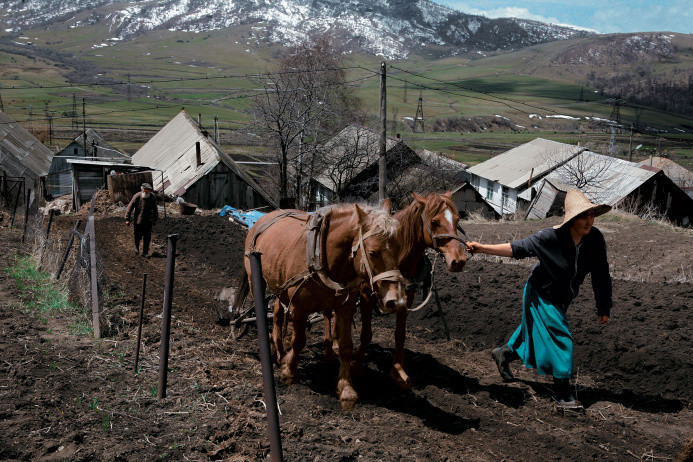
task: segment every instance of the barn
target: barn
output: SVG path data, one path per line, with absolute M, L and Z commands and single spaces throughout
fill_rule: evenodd
M 13 194 L 14 188 L 19 187 L 36 191 L 42 188 L 40 178 L 49 172 L 53 152 L 24 128 L 17 123 L 4 112 L 0 110 L 0 174 L 4 180 L 0 190 L 5 196 Z
M 220 147 L 202 126 L 183 110 L 175 117 L 132 156 L 133 164 L 148 167 L 159 172 L 154 174 L 154 189 L 171 197 L 179 197 L 204 209 L 220 208 L 227 205 L 242 209 L 261 209 L 268 210 L 279 207 L 275 200 L 245 171 Z

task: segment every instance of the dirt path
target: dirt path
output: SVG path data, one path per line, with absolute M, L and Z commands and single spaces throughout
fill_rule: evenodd
M 674 459 L 693 432 L 691 369 L 691 284 L 615 282 L 618 309 L 606 330 L 596 326 L 587 283 L 570 314 L 576 341 L 576 362 L 580 367 L 578 392 L 587 409 L 582 413 L 561 412 L 554 407 L 547 379 L 516 367 L 519 382 L 503 384 L 488 356 L 489 348 L 503 341 L 517 322 L 515 306 L 528 268 L 478 259 L 471 261 L 462 274 L 441 276 L 438 282 L 454 341 L 444 341 L 437 316 L 428 308 L 411 318 L 407 344 L 407 369 L 415 385 L 409 393 L 396 390 L 388 379 L 393 346 L 391 318 L 377 318 L 367 372 L 357 384 L 361 399 L 354 412 L 343 413 L 334 392 L 338 364 L 323 361 L 319 327 L 313 330 L 299 369 L 303 381 L 290 387 L 278 385 L 283 443 L 287 461 L 364 461 L 637 460 L 645 456 Z M 196 217 L 170 219 L 158 225 L 154 248 L 163 254 L 166 233 L 181 233 L 175 287 L 168 398 L 158 402 L 154 397 L 156 384 L 164 258 L 141 259 L 132 254 L 129 231 L 120 219 L 107 217 L 97 220 L 97 236 L 111 286 L 106 289 L 110 304 L 118 306 L 123 318 L 113 337 L 99 341 L 70 333 L 68 317 L 50 318 L 47 324 L 20 310 L 23 295 L 4 271 L 12 254 L 21 253 L 16 232 L 0 229 L 0 349 L 0 460 L 259 460 L 266 456 L 268 448 L 263 410 L 260 369 L 254 332 L 234 342 L 227 328 L 215 324 L 213 295 L 232 282 L 241 257 L 244 232 L 221 217 Z M 141 273 L 147 271 L 150 280 L 140 374 L 132 372 Z M 74 218 L 61 217 L 55 229 L 66 230 Z M 478 236 L 484 229 L 470 226 L 465 230 Z M 517 232 L 506 228 L 501 235 Z

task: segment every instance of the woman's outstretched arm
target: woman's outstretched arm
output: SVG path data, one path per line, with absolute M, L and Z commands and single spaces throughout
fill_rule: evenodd
M 473 241 L 466 243 L 467 249 L 471 254 L 478 253 L 482 253 L 504 257 L 513 257 L 513 252 L 510 243 L 496 244 L 493 245 L 483 244 Z

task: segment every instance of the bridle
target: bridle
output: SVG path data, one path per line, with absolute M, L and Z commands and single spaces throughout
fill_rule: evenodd
M 438 252 L 441 252 L 438 242 L 439 239 L 454 239 L 464 244 L 469 240 L 466 235 L 459 222 L 456 228 L 459 232 L 460 231 L 466 240 L 461 238 L 457 234 L 443 233 L 434 234 L 429 222 L 426 217 L 425 210 L 422 210 L 421 217 L 424 228 L 429 235 L 433 244 L 432 248 Z
M 351 258 L 354 259 L 360 250 L 361 252 L 361 271 L 365 271 L 368 276 L 371 291 L 376 297 L 381 307 L 384 305 L 381 297 L 376 289 L 376 283 L 380 281 L 386 281 L 399 284 L 399 296 L 403 298 L 404 286 L 409 282 L 401 273 L 399 269 L 390 270 L 374 275 L 368 253 L 365 249 L 364 241 L 376 233 L 372 230 L 368 231 L 364 236 L 362 226 L 359 229 L 359 237 L 357 242 L 352 248 Z

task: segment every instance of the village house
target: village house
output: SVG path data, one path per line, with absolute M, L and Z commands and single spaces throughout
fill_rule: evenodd
M 133 164 L 148 167 L 156 171 L 153 175 L 153 185 L 155 190 L 170 197 L 180 197 L 205 209 L 220 208 L 226 205 L 242 209 L 262 209 L 268 211 L 278 206 L 275 200 L 221 148 L 203 127 L 183 110 L 175 117 L 132 156 Z
M 468 180 L 472 185 L 500 215 L 511 215 L 516 213 L 523 202 L 519 197 L 521 193 L 527 190 L 537 190 L 533 186 L 537 184 L 551 172 L 583 151 L 583 147 L 538 138 L 532 141 L 519 146 L 472 167 L 467 170 Z
M 675 183 L 690 197 L 693 199 L 693 172 L 692 172 L 668 158 L 664 157 L 655 156 L 640 162 L 640 165 L 648 166 L 661 169 L 667 177 L 671 179 Z

